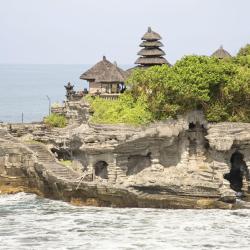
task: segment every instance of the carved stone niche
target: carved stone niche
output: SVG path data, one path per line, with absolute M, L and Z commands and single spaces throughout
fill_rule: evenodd
M 95 176 L 97 176 L 103 179 L 108 179 L 108 163 L 104 161 L 100 161 L 96 162 L 94 166 L 94 170 Z
M 181 148 L 180 148 L 178 143 L 176 143 L 170 146 L 162 147 L 160 150 L 160 164 L 164 166 L 164 167 L 177 166 L 181 159 Z
M 149 152 L 147 155 L 132 155 L 128 157 L 127 173 L 125 174 L 129 175 L 133 175 L 136 174 L 140 172 L 146 168 L 150 167 L 151 165 L 151 156 Z
M 114 161 L 114 157 L 112 154 L 108 153 L 103 153 L 105 154 L 88 155 L 88 171 L 92 171 L 93 175 L 93 180 L 95 180 L 97 176 L 98 177 L 102 179 L 108 179 L 115 174 Z

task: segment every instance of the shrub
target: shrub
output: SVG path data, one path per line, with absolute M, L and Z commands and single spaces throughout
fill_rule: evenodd
M 124 123 L 133 125 L 144 124 L 152 121 L 152 117 L 150 112 L 148 111 L 146 102 L 141 98 L 135 101 L 129 93 L 126 93 L 122 95 L 116 100 L 107 100 L 97 97 L 93 99 L 89 99 L 90 101 L 91 107 L 94 112 L 90 122 L 96 123 L 115 124 L 120 124 Z
M 57 127 L 61 128 L 66 127 L 67 123 L 67 120 L 65 116 L 52 113 L 52 114 L 46 117 L 45 118 L 44 120 L 45 124 L 46 124 L 53 127 Z

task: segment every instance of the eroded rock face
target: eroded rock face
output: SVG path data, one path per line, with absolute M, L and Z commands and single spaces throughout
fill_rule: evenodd
M 195 111 L 177 119 L 153 124 L 142 127 L 91 125 L 86 124 L 40 133 L 34 130 L 31 134 L 32 138 L 44 143 L 40 146 L 33 147 L 23 140 L 18 139 L 18 145 L 23 145 L 27 152 L 31 152 L 35 162 L 30 168 L 34 170 L 32 174 L 26 173 L 31 182 L 38 183 L 35 187 L 47 196 L 84 204 L 97 204 L 101 206 L 129 206 L 171 208 L 230 208 L 236 199 L 236 191 L 244 192 L 247 198 L 249 185 L 246 171 L 242 175 L 242 186 L 239 190 L 235 190 L 234 185 L 227 174 L 232 173 L 232 166 L 231 157 L 236 151 L 241 153 L 247 168 L 250 164 L 250 124 L 235 123 L 207 124 L 201 112 Z M 48 151 L 53 159 L 48 163 L 43 159 L 50 158 L 41 153 L 44 145 L 55 153 L 57 157 L 70 159 L 73 163 L 77 163 L 77 168 L 68 168 L 60 164 L 52 153 Z M 6 148 L 6 144 L 1 144 L 0 148 Z M 43 157 L 34 153 L 36 149 Z M 21 164 L 24 170 L 28 167 Z

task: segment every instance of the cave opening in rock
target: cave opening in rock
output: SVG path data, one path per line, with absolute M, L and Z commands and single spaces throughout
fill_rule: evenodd
M 61 148 L 51 148 L 51 152 L 54 154 L 57 159 L 62 160 L 71 160 L 72 157 L 71 152 L 68 151 L 68 150 Z
M 148 155 L 132 155 L 128 157 L 127 173 L 126 174 L 127 176 L 136 174 L 151 166 L 151 153 L 146 154 Z
M 248 180 L 248 174 L 249 176 L 248 169 L 248 168 L 245 161 L 244 160 L 244 155 L 237 151 L 236 152 L 232 154 L 230 161 L 231 163 L 231 167 L 230 172 L 224 175 L 224 178 L 228 180 L 230 182 L 230 186 L 233 190 L 237 192 L 241 192 L 242 191 L 243 183 L 243 179 L 244 175 Z
M 192 130 L 196 128 L 196 123 L 195 125 L 192 121 L 190 124 L 189 122 L 189 130 Z
M 103 179 L 108 179 L 108 168 L 107 170 L 108 165 L 107 162 L 103 161 L 99 161 L 94 165 L 95 175 L 96 176 L 101 177 Z

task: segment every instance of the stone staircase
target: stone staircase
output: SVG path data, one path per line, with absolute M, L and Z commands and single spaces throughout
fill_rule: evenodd
M 0 128 L 0 139 L 8 140 L 11 141 L 15 142 L 18 141 L 5 130 Z
M 81 177 L 80 174 L 57 162 L 55 157 L 48 150 L 45 146 L 39 143 L 27 143 L 26 146 L 35 153 L 39 163 L 42 163 L 47 170 L 52 173 L 58 178 L 70 181 L 76 181 Z
M 55 159 L 52 154 L 48 151 L 46 147 L 39 143 L 27 143 L 26 146 L 33 151 L 36 155 L 39 162 L 44 163 L 48 163 L 55 162 Z

